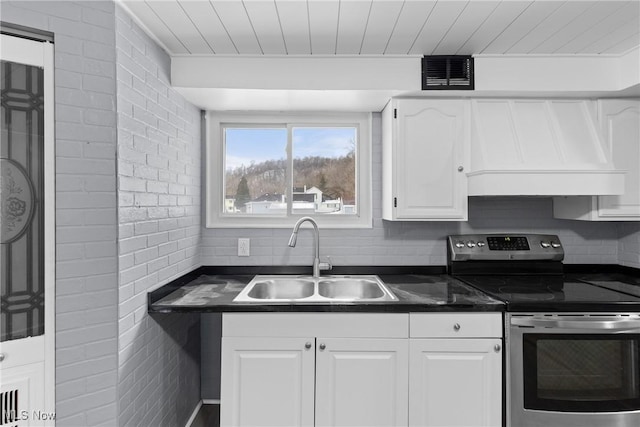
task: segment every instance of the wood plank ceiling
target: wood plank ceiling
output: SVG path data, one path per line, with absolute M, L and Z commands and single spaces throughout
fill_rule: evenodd
M 618 1 L 488 0 L 459 1 L 454 0 L 159 0 L 120 0 L 124 5 L 172 55 L 206 54 L 229 55 L 354 55 L 513 54 L 621 54 L 640 46 L 640 0 Z

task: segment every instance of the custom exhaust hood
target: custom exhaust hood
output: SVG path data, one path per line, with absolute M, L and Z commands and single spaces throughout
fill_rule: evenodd
M 616 170 L 612 162 L 609 148 L 604 143 L 596 124 L 595 105 L 593 101 L 569 99 L 565 100 L 514 99 L 474 99 L 472 103 L 471 167 L 468 175 L 469 196 L 510 195 L 534 196 L 539 195 L 615 195 L 624 193 L 624 170 Z

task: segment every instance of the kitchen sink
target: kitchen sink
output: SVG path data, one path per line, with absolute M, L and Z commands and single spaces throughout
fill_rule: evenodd
M 251 288 L 247 295 L 248 297 L 261 300 L 270 299 L 297 299 L 310 297 L 314 294 L 315 286 L 315 282 L 311 280 L 290 278 L 272 279 L 257 281 Z
M 315 278 L 310 276 L 276 275 L 257 275 L 251 280 L 234 300 L 234 302 L 266 303 L 279 302 L 307 304 L 307 303 L 374 302 L 397 301 L 397 299 L 378 276 L 372 275 L 348 275 L 340 276 L 334 275 Z
M 324 297 L 335 299 L 375 299 L 384 297 L 385 293 L 378 283 L 368 279 L 350 278 L 342 278 L 338 279 L 323 280 L 318 282 L 318 294 Z

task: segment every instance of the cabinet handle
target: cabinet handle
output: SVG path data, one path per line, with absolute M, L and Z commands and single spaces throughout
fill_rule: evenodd
M 464 167 L 463 166 L 459 166 L 457 169 L 459 173 L 460 172 L 464 171 Z
M 498 344 L 497 343 L 494 347 L 494 351 L 496 352 L 500 352 L 501 348 L 502 347 Z
M 5 359 L 5 355 L 4 353 L 0 353 L 0 362 L 1 362 Z
M 312 346 L 311 342 L 306 342 L 305 345 L 305 349 L 307 349 L 307 350 L 311 348 Z
M 322 343 L 319 345 L 319 349 L 322 351 L 326 349 L 326 345 L 323 343 Z
M 460 330 L 461 326 L 457 323 L 453 325 L 453 327 L 454 331 L 458 332 Z

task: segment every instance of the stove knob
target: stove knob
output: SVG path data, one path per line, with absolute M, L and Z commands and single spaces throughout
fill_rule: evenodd
M 466 243 L 467 247 L 472 248 L 476 246 L 475 242 L 473 241 L 469 241 Z
M 477 241 L 477 246 L 481 248 L 485 246 L 485 242 L 481 241 L 479 241 L 478 243 Z
M 464 243 L 465 242 L 459 241 L 457 242 L 456 242 L 455 246 L 458 248 L 463 248 L 465 246 Z
M 552 242 L 551 241 L 551 246 L 554 248 L 560 248 L 561 246 L 562 245 L 558 242 L 554 242 L 556 241 Z
M 542 248 L 548 248 L 552 245 L 550 243 L 545 241 L 541 241 L 540 244 Z

